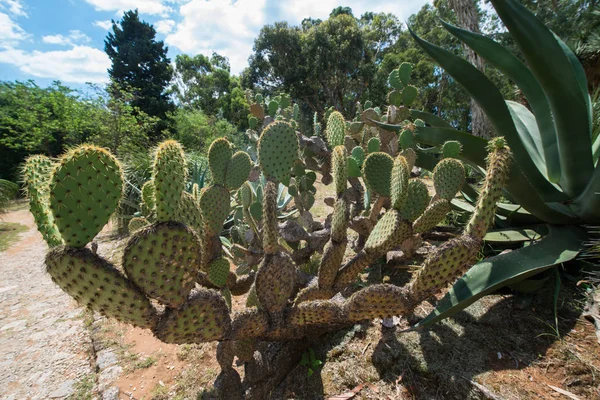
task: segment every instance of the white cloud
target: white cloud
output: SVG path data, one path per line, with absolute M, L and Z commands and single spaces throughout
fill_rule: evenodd
M 155 27 L 157 32 L 165 35 L 170 33 L 173 29 L 175 26 L 176 22 L 173 20 L 160 20 L 154 24 Z
M 107 30 L 111 29 L 112 25 L 112 21 L 110 20 L 95 20 L 93 24 L 94 26 L 99 27 L 105 30 Z
M 84 0 L 92 6 L 98 11 L 114 11 L 119 14 L 124 11 L 138 9 L 140 14 L 146 14 L 167 16 L 172 10 L 172 8 L 165 4 L 172 3 L 172 1 L 166 0 Z
M 30 36 L 26 32 L 5 13 L 0 13 L 0 49 L 5 48 L 10 48 L 16 46 L 20 42 L 28 38 Z
M 107 70 L 110 66 L 110 60 L 106 54 L 102 51 L 88 46 L 76 46 L 69 50 L 41 52 L 36 50 L 31 52 L 24 51 L 19 49 L 8 49 L 0 52 L 0 63 L 8 63 L 16 66 L 25 74 L 37 77 L 44 78 L 58 79 L 64 82 L 75 83 L 83 83 L 87 82 L 102 83 L 108 80 Z
M 24 6 L 21 0 L 0 0 L 0 9 L 6 10 L 8 12 L 14 16 L 29 17 L 28 16 L 24 9 Z
M 201 53 L 209 55 L 214 51 L 229 58 L 233 73 L 239 73 L 247 64 L 247 59 L 252 50 L 253 41 L 262 26 L 266 23 L 265 14 L 266 0 L 213 0 L 209 1 L 199 0 L 194 0 L 181 6 L 179 11 L 183 20 L 176 27 L 175 31 L 168 35 L 165 40 L 167 44 L 174 46 L 184 53 L 193 54 Z
M 91 41 L 91 38 L 82 32 L 78 30 L 70 30 L 68 36 L 60 35 L 61 34 L 43 36 L 42 40 L 44 43 L 62 45 L 69 45 L 74 46 L 79 43 L 87 43 Z

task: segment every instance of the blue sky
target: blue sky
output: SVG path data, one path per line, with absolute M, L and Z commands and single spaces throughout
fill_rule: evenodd
M 366 11 L 391 12 L 404 21 L 429 0 L 346 0 L 106 0 L 0 0 L 0 80 L 21 80 L 34 79 L 39 84 L 44 86 L 56 79 L 73 86 L 79 86 L 87 82 L 102 83 L 107 81 L 107 72 L 110 62 L 104 51 L 103 41 L 110 27 L 110 19 L 119 20 L 123 11 L 138 8 L 142 19 L 153 24 L 158 32 L 158 40 L 164 40 L 169 47 L 169 55 L 173 60 L 176 55 L 182 53 L 193 55 L 200 53 L 209 55 L 214 51 L 229 57 L 233 73 L 239 73 L 247 64 L 247 58 L 252 52 L 253 41 L 263 25 L 282 20 L 298 25 L 304 17 L 326 18 L 332 9 L 340 5 L 351 7 L 357 17 Z

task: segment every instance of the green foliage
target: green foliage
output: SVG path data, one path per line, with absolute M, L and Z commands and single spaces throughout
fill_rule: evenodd
M 111 78 L 119 89 L 130 87 L 135 90 L 136 96 L 131 102 L 132 106 L 139 109 L 149 116 L 159 118 L 160 122 L 151 133 L 151 140 L 155 143 L 164 130 L 169 126 L 167 115 L 174 110 L 174 105 L 168 97 L 167 88 L 173 73 L 167 53 L 167 49 L 162 41 L 155 41 L 156 32 L 153 26 L 139 19 L 138 10 L 125 12 L 119 22 L 112 21 L 112 32 L 109 32 L 105 40 L 105 51 L 110 59 L 112 64 L 108 71 Z

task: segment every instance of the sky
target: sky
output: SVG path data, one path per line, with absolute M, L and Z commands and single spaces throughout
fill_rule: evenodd
M 157 40 L 163 40 L 169 49 L 169 57 L 173 60 L 178 53 L 211 55 L 213 50 L 229 58 L 233 74 L 239 74 L 247 65 L 247 61 L 252 52 L 253 43 L 263 25 L 286 20 L 295 26 L 307 17 L 326 19 L 331 11 L 338 6 L 350 6 L 357 17 L 366 11 L 394 13 L 403 22 L 430 0 L 181 0 L 0 0 L 0 80 L 22 80 L 33 79 L 40 85 L 45 86 L 57 79 L 70 86 L 81 86 L 87 82 L 103 83 L 108 80 L 107 69 L 110 65 L 110 60 L 104 52 L 104 39 L 111 28 L 111 20 L 119 21 L 124 11 L 137 8 L 142 19 L 154 25 L 157 32 Z

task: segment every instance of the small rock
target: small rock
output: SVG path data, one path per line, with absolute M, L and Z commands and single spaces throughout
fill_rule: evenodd
M 102 394 L 102 400 L 119 400 L 119 392 L 120 392 L 118 387 L 112 386 L 105 390 Z
M 53 392 L 49 395 L 49 398 L 63 398 L 69 396 L 73 391 L 72 387 L 74 382 L 74 380 L 68 380 L 63 383 L 60 388 Z

